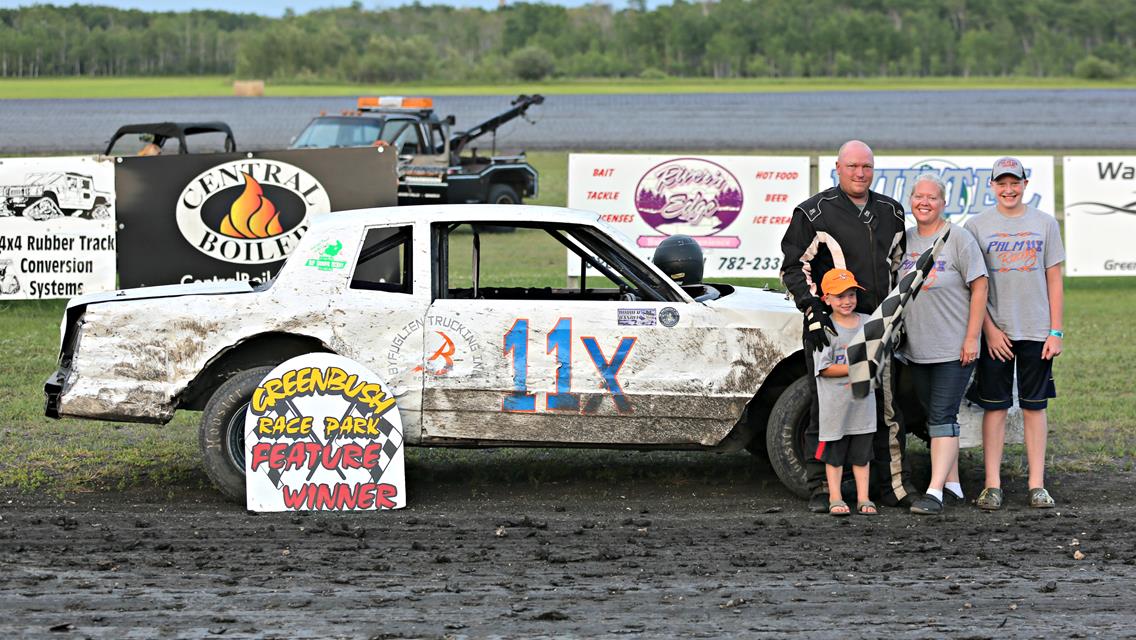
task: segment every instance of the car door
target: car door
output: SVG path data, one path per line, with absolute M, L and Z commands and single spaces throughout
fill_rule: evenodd
M 632 295 L 574 292 L 525 282 L 513 269 L 505 278 L 520 278 L 516 286 L 481 285 L 476 292 L 447 281 L 446 291 L 437 290 L 440 278 L 435 275 L 435 294 L 427 315 L 424 344 L 428 367 L 423 385 L 423 436 L 425 440 L 573 444 L 712 445 L 726 436 L 745 404 L 734 394 L 718 393 L 714 380 L 737 368 L 729 329 L 723 331 L 715 310 L 670 291 L 660 300 L 631 299 Z M 506 235 L 520 243 L 530 242 L 530 228 Z M 435 271 L 447 267 L 448 259 L 435 260 Z M 493 244 L 508 245 L 500 237 Z
M 338 299 L 329 301 L 329 321 L 338 342 L 333 346 L 337 352 L 363 364 L 379 375 L 394 391 L 408 442 L 417 442 L 423 376 L 422 359 L 424 322 L 430 300 L 429 285 L 430 271 L 427 242 L 420 240 L 416 225 L 403 223 L 366 226 L 351 248 L 343 245 L 351 240 L 332 236 L 319 243 L 319 255 L 306 257 L 305 266 L 322 270 L 339 270 L 348 281 Z

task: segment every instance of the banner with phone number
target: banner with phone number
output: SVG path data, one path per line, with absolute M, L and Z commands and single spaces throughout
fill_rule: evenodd
M 628 235 L 642 257 L 649 259 L 660 242 L 672 235 L 683 234 L 693 237 L 704 250 L 705 277 L 777 277 L 781 264 L 780 241 L 791 218 L 793 208 L 809 196 L 809 156 L 696 156 L 569 154 L 568 207 L 598 212 L 603 220 Z M 579 276 L 580 262 L 569 254 L 568 276 Z

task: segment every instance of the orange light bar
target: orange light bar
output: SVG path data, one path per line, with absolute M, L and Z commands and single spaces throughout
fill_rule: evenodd
M 429 109 L 433 108 L 433 98 L 417 97 L 387 96 L 383 97 L 367 96 L 358 98 L 357 106 L 360 110 L 367 109 L 385 108 L 404 109 Z

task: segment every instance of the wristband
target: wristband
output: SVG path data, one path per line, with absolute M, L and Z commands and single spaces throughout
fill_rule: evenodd
M 1063 340 L 1064 335 L 1063 331 L 1059 329 L 1050 329 L 1049 334 L 1051 336 L 1056 337 Z

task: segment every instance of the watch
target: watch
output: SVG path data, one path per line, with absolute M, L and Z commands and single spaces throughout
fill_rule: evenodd
M 1058 338 L 1063 339 L 1064 335 L 1063 331 L 1059 329 L 1050 329 L 1049 334 L 1050 335 Z

